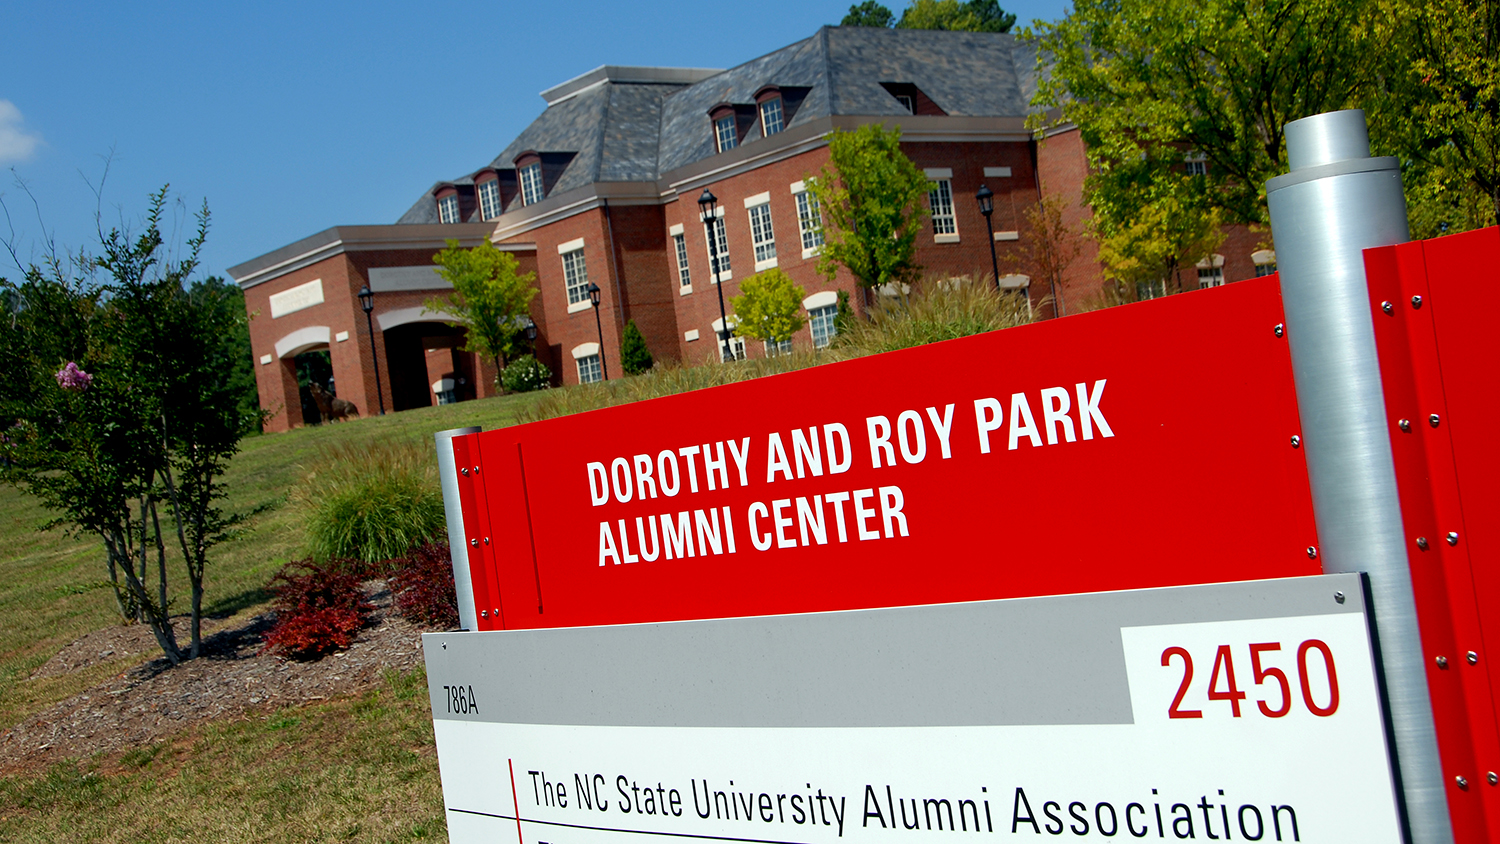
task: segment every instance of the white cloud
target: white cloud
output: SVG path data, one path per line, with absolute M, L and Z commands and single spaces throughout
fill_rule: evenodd
M 28 160 L 42 140 L 39 134 L 28 132 L 23 127 L 24 119 L 19 109 L 9 100 L 0 100 L 0 164 L 6 164 Z

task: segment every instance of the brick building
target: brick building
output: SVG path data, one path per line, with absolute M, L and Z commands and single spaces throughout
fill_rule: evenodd
M 824 26 L 811 37 L 728 70 L 604 66 L 543 92 L 546 110 L 491 161 L 460 177 L 435 183 L 393 226 L 335 228 L 230 270 L 247 292 L 265 406 L 294 407 L 296 354 L 332 343 L 337 391 L 367 413 L 374 396 L 367 333 L 351 328 L 360 313 L 353 294 L 366 282 L 377 292 L 375 354 L 392 373 L 386 392 L 396 410 L 441 401 L 439 370 L 447 366 L 462 383 L 457 398 L 485 396 L 493 377 L 480 363 L 449 354 L 448 363 L 420 367 L 407 349 L 436 349 L 462 329 L 409 328 L 443 324 L 412 310 L 442 282 L 430 273 L 431 255 L 446 236 L 472 242 L 485 235 L 537 273 L 537 353 L 561 385 L 619 375 L 619 343 L 627 321 L 635 321 L 657 361 L 701 362 L 719 356 L 720 309 L 698 199 L 707 188 L 717 199 L 716 230 L 726 311 L 745 277 L 776 266 L 804 288 L 807 325 L 792 341 L 793 348 L 821 347 L 830 339 L 838 291 L 856 292 L 852 277 L 842 271 L 831 281 L 818 273 L 817 207 L 804 185 L 827 162 L 829 133 L 874 123 L 901 127 L 904 151 L 932 180 L 929 223 L 917 239 L 917 260 L 928 276 L 989 274 L 991 243 L 974 194 L 984 184 L 994 193 L 993 240 L 1003 272 L 1029 236 L 1023 213 L 1045 193 L 1067 196 L 1073 223 L 1085 218 L 1080 196 L 1087 162 L 1076 132 L 1056 133 L 1039 144 L 1025 125 L 1036 76 L 1034 49 L 1004 34 Z M 1099 289 L 1100 276 L 1094 252 L 1086 252 L 1067 273 L 1061 294 L 1073 302 Z M 316 276 L 338 291 L 323 304 L 277 313 L 268 295 L 289 296 Z M 1050 289 L 1030 290 L 1026 275 L 1006 275 L 1001 283 L 1040 302 Z M 735 353 L 755 357 L 776 351 L 735 339 Z M 340 351 L 340 332 L 359 337 L 358 356 Z M 294 414 L 281 411 L 273 430 L 300 423 Z M 1238 253 L 1223 269 L 1241 276 Z M 597 314 L 588 292 L 598 286 Z

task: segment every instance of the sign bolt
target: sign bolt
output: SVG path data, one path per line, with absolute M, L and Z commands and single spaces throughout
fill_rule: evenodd
M 471 538 L 470 541 L 471 546 L 476 547 L 477 547 L 478 543 L 478 540 L 476 539 Z
M 487 618 L 488 616 L 488 611 L 486 610 L 481 610 L 481 617 L 483 618 Z
M 1398 419 L 1398 426 L 1402 432 L 1410 432 L 1411 428 L 1411 424 L 1409 419 L 1403 419 Z
M 1411 300 L 1412 307 L 1415 309 L 1419 309 L 1421 307 L 1423 300 L 1420 295 L 1414 295 Z
M 1291 444 L 1293 448 L 1299 448 L 1301 443 L 1301 439 L 1299 435 L 1292 435 L 1290 439 Z
M 1427 550 L 1429 546 L 1427 539 L 1424 537 L 1418 537 L 1416 541 L 1417 547 L 1422 550 Z
M 486 545 L 490 544 L 490 539 L 489 537 L 485 537 L 484 536 L 483 541 Z
M 1440 422 L 1440 416 L 1435 413 L 1430 415 L 1428 420 L 1431 426 L 1435 428 L 1439 426 Z
M 1444 656 L 1437 656 L 1435 660 L 1437 666 L 1441 669 L 1446 669 L 1448 666 L 1448 659 Z
M 460 469 L 461 474 L 467 477 L 470 473 L 469 469 L 466 467 Z
M 1500 777 L 1494 772 L 1492 771 L 1487 773 L 1487 781 L 1491 786 L 1495 786 L 1500 783 Z
M 1274 330 L 1275 336 L 1279 338 L 1283 337 L 1285 332 L 1284 325 L 1279 323 L 1275 325 Z
M 1451 546 L 1456 546 L 1459 538 L 1457 532 L 1450 531 L 1446 535 L 1446 541 Z
M 1388 315 L 1392 314 L 1394 309 L 1393 304 L 1389 301 L 1382 301 L 1380 307 L 1383 312 Z
M 1478 661 L 1478 657 L 1477 652 L 1471 650 L 1467 652 L 1466 657 L 1467 660 L 1470 665 L 1476 665 Z
M 474 473 L 478 473 L 480 469 L 481 468 L 477 465 L 476 464 L 473 468 Z
M 500 612 L 498 608 L 494 608 L 492 611 L 493 615 L 498 618 L 500 614 Z
M 1334 598 L 1337 603 L 1341 604 L 1345 603 L 1346 598 L 1344 593 L 1341 591 L 1336 591 L 1334 594 Z
M 1310 559 L 1316 559 L 1318 552 L 1316 546 L 1309 546 L 1305 549 L 1307 554 Z
M 1468 781 L 1465 776 L 1460 775 L 1455 778 L 1458 787 L 1462 790 L 1467 790 L 1468 786 Z

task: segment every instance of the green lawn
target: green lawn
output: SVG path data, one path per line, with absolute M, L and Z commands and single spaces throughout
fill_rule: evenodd
M 0 653 L 0 731 L 138 661 L 140 657 L 119 659 L 59 677 L 27 681 L 29 675 L 66 645 L 88 633 L 119 621 L 106 579 L 102 544 L 89 537 L 70 537 L 62 529 L 36 530 L 49 516 L 34 499 L 7 485 L 0 490 Z M 205 609 L 211 616 L 250 611 L 267 601 L 263 588 L 279 566 L 301 553 L 302 513 L 287 504 L 287 494 L 325 445 L 369 443 L 383 438 L 412 439 L 431 449 L 433 432 L 471 424 L 489 429 L 514 424 L 518 412 L 533 405 L 540 394 L 532 393 L 424 409 L 246 439 L 226 476 L 230 510 L 246 511 L 265 505 L 269 507 L 249 524 L 243 535 L 215 550 L 207 575 Z M 169 574 L 184 595 L 186 579 L 179 566 Z

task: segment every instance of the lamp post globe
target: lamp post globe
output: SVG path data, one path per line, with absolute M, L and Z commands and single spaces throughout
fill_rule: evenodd
M 730 342 L 731 332 L 728 325 L 722 285 L 720 281 L 720 265 L 718 253 L 719 241 L 716 230 L 718 223 L 717 199 L 706 186 L 698 201 L 708 243 L 711 261 L 711 267 L 721 315 L 718 336 L 722 344 L 721 357 L 726 362 L 735 359 Z
M 600 316 L 601 290 L 597 284 L 590 282 L 586 288 L 590 302 L 596 317 L 596 328 L 598 332 L 599 346 L 599 355 L 602 380 L 608 381 L 607 369 L 604 351 L 604 340 L 602 332 L 602 322 Z
M 985 217 L 992 262 L 992 270 L 997 288 L 1000 289 L 1000 277 L 998 271 L 998 264 L 994 242 L 994 234 L 991 217 L 994 207 L 993 202 L 994 194 L 986 185 L 982 184 L 976 194 L 976 198 L 981 214 Z
M 385 414 L 378 356 L 375 345 L 375 339 L 372 316 L 374 294 L 367 283 L 358 291 L 357 295 L 360 305 L 366 316 L 367 322 L 367 329 L 370 338 L 372 357 L 380 416 Z

